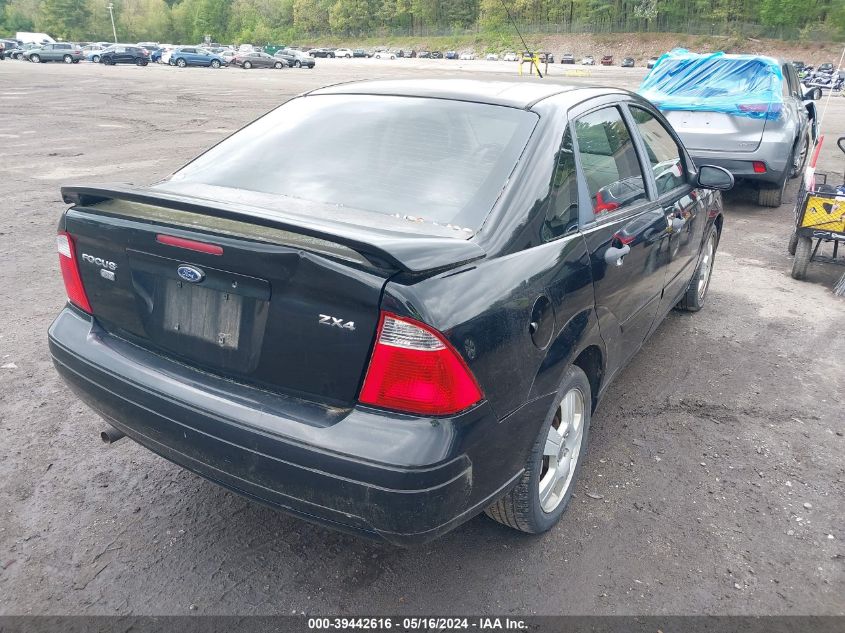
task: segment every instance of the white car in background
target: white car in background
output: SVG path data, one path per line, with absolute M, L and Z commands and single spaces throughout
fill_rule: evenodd
M 334 51 L 334 56 L 337 58 L 353 58 L 353 50 L 346 48 L 339 48 Z
M 173 50 L 175 50 L 175 46 L 174 48 L 167 48 L 163 50 L 159 59 L 159 63 L 166 65 L 169 65 L 170 60 Z
M 519 58 L 515 52 L 508 52 L 504 55 L 503 60 L 506 61 L 518 61 Z
M 464 52 L 459 55 L 459 60 L 464 60 L 466 61 L 471 60 L 475 60 L 476 58 L 474 53 L 470 52 Z
M 233 58 L 238 54 L 235 50 L 231 49 L 227 49 L 217 53 L 219 57 L 220 57 L 228 64 L 230 64 Z
M 395 60 L 396 58 L 395 53 L 388 51 L 378 51 L 374 53 L 373 57 L 377 59 L 388 59 Z
M 488 61 L 498 61 L 499 59 L 499 55 L 495 53 L 490 53 L 486 55 L 485 59 Z

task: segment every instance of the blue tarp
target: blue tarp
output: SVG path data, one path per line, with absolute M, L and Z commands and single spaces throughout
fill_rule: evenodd
M 747 117 L 777 119 L 780 115 L 783 102 L 782 91 L 783 75 L 779 64 L 774 58 L 752 55 L 729 55 L 724 53 L 696 54 L 683 49 L 675 49 L 659 58 L 652 69 L 642 82 L 638 92 L 662 110 L 675 110 L 720 112 Z

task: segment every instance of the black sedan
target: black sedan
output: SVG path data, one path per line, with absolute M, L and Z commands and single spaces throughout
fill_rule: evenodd
M 257 51 L 239 54 L 232 58 L 230 65 L 240 67 L 244 69 L 261 68 L 271 68 L 280 69 L 285 68 L 289 65 L 284 59 L 261 52 Z
M 674 307 L 694 312 L 704 307 L 723 222 L 720 190 L 732 187 L 732 175 L 721 168 L 694 164 L 676 134 L 653 104 L 623 89 L 499 82 L 428 80 L 346 83 L 300 95 L 260 118 L 153 186 L 72 186 L 61 189 L 69 208 L 60 219 L 57 245 L 68 301 L 48 331 L 49 347 L 56 369 L 76 393 L 108 422 L 105 439 L 130 438 L 166 458 L 231 489 L 311 521 L 400 544 L 427 542 L 481 512 L 521 532 L 540 533 L 556 525 L 572 496 L 589 441 L 591 413 L 615 377 Z M 136 476 L 137 460 L 122 466 Z
M 334 58 L 335 56 L 334 50 L 326 48 L 318 48 L 307 51 L 307 54 L 313 58 Z
M 105 65 L 128 64 L 132 64 L 140 66 L 146 66 L 149 62 L 149 56 L 147 50 L 138 46 L 120 45 L 113 45 L 100 52 L 99 57 L 99 62 Z

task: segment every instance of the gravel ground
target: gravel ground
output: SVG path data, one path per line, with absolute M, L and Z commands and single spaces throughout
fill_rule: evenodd
M 315 71 L 260 71 L 118 67 L 0 62 L 0 195 L 0 275 L 0 614 L 278 614 L 301 613 L 700 614 L 845 614 L 845 453 L 843 301 L 830 292 L 844 268 L 812 263 L 806 282 L 792 281 L 786 245 L 791 228 L 791 208 L 761 209 L 746 202 L 742 190 L 727 195 L 725 228 L 706 309 L 697 315 L 672 314 L 615 383 L 594 416 L 590 451 L 573 504 L 555 530 L 541 537 L 524 537 L 481 516 L 423 548 L 403 550 L 324 530 L 243 499 L 173 465 L 129 441 L 105 447 L 96 434 L 103 425 L 58 379 L 47 354 L 46 329 L 65 301 L 54 249 L 55 226 L 63 208 L 58 187 L 79 180 L 150 183 L 250 120 L 300 91 L 339 81 L 370 77 L 513 77 L 513 65 L 489 62 L 319 60 Z M 559 64 L 547 79 L 635 87 L 645 71 L 597 68 L 590 77 L 566 77 Z M 832 135 L 845 130 L 845 98 L 832 102 L 824 128 Z M 821 166 L 842 172 L 845 158 L 828 142 Z

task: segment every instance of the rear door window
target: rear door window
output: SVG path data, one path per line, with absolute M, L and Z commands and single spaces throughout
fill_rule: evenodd
M 687 184 L 687 176 L 680 149 L 673 138 L 660 121 L 645 109 L 633 106 L 630 110 L 644 143 L 657 188 L 657 194 L 661 195 L 676 188 Z
M 596 217 L 616 212 L 646 198 L 645 183 L 634 143 L 618 107 L 612 106 L 596 110 L 577 119 L 575 125 L 579 158 L 586 181 Z
M 571 133 L 567 127 L 558 155 L 552 182 L 552 197 L 542 229 L 542 239 L 547 242 L 568 234 L 578 229 L 579 216 L 578 211 L 578 183 L 577 172 Z

